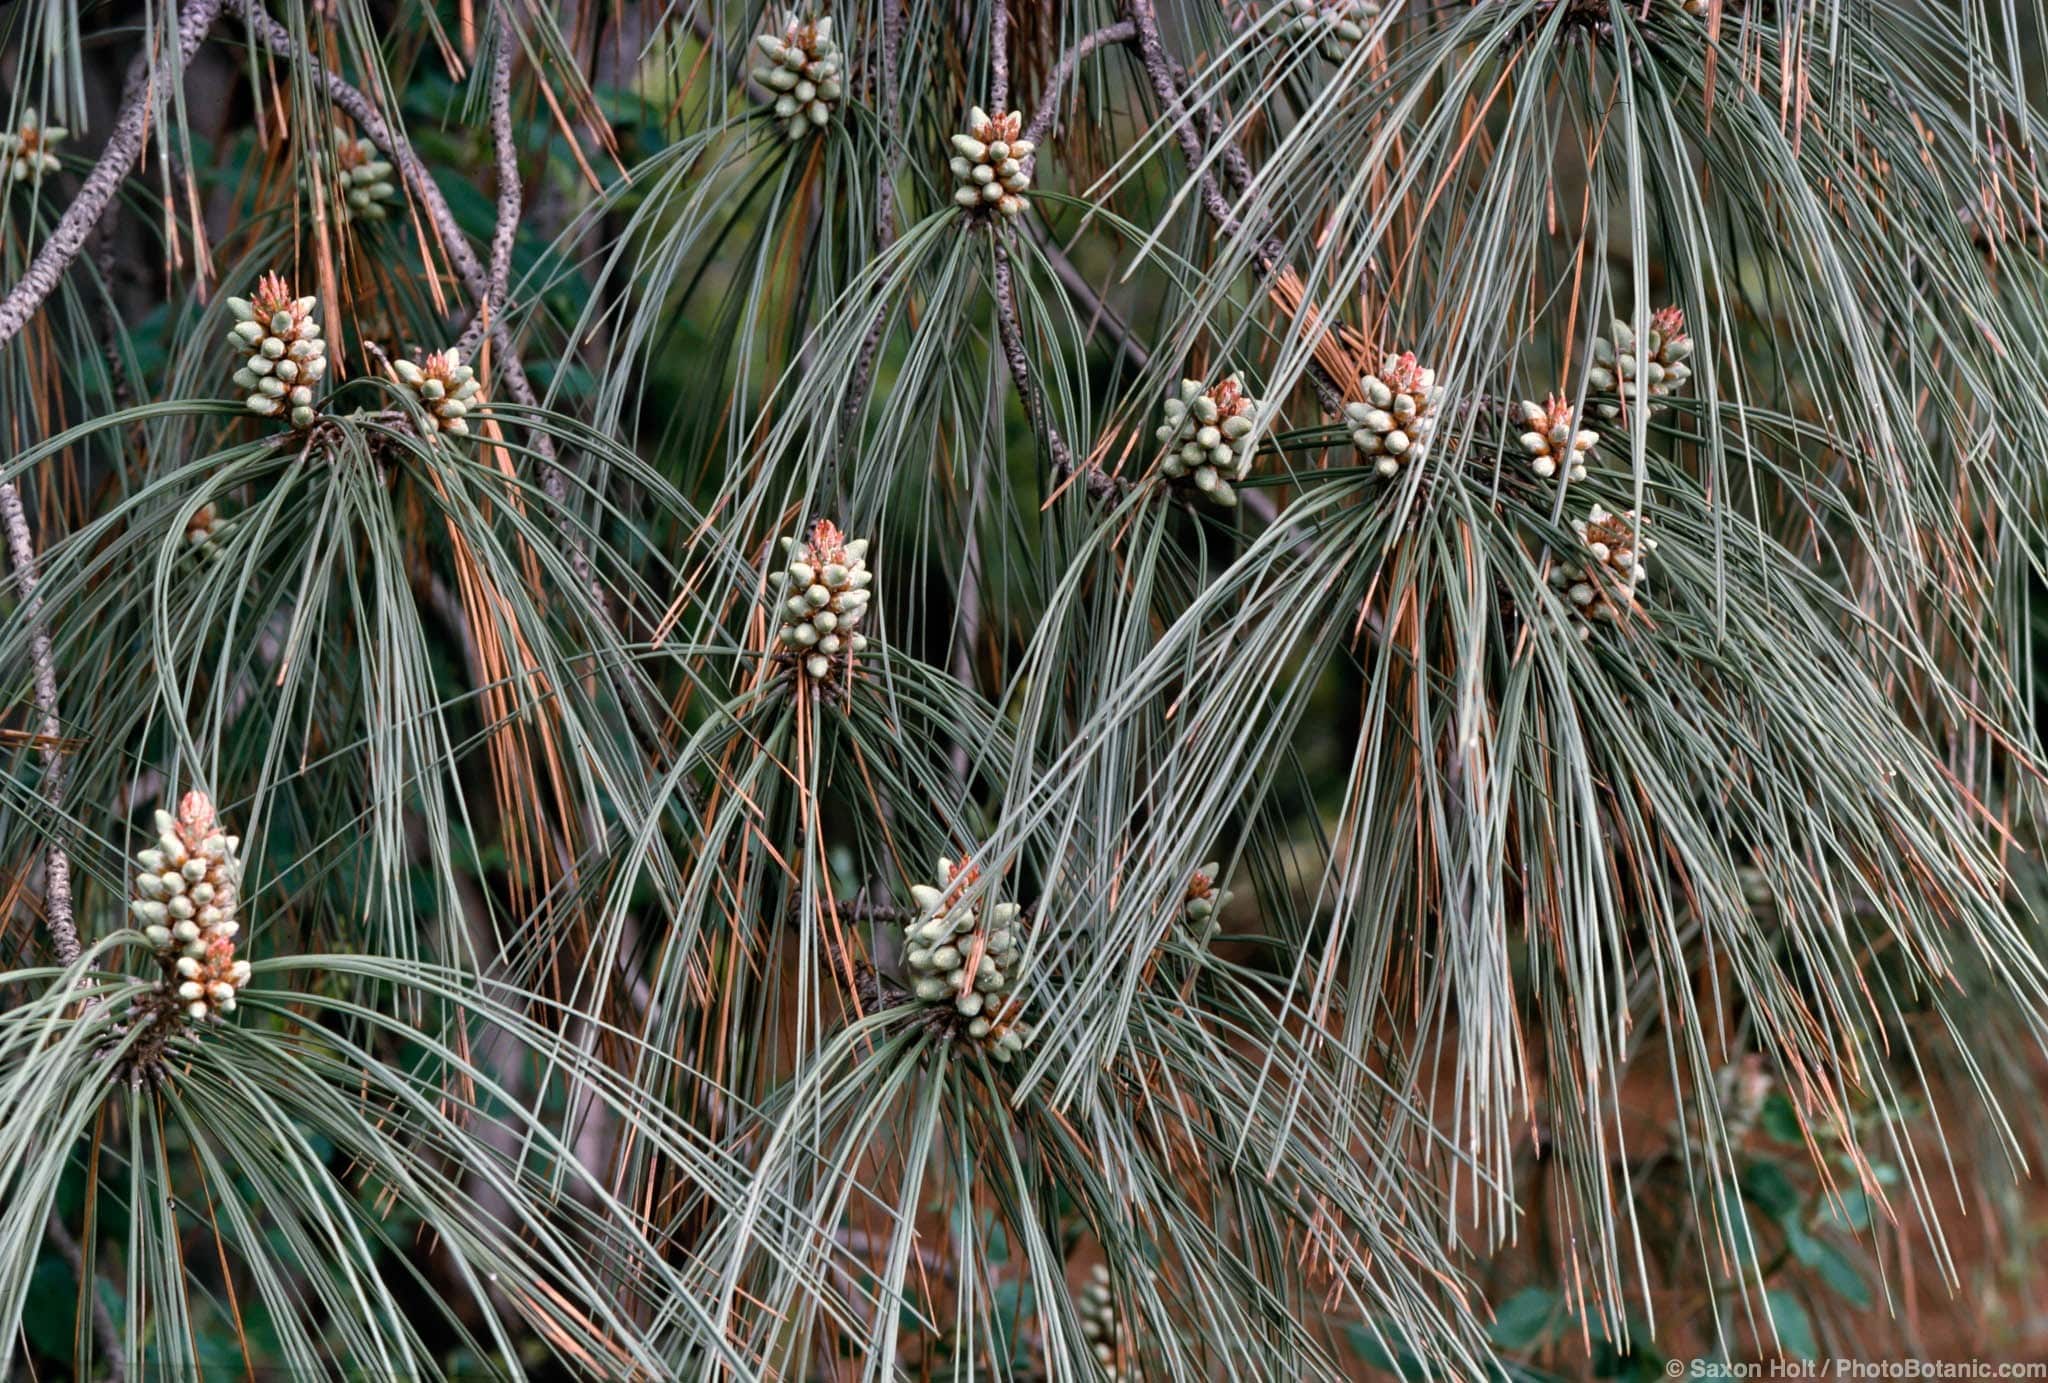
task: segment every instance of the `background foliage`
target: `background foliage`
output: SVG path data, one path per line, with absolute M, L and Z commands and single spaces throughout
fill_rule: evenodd
M 18 132 L 0 183 L 0 515 L 8 529 L 0 794 L 0 1359 L 35 1376 L 1205 1377 L 1660 1377 L 1667 1358 L 2040 1356 L 2042 950 L 2034 906 L 2042 785 L 2033 678 L 2048 394 L 2036 6 L 1973 0 L 1400 0 L 1371 4 L 836 0 L 837 91 L 779 115 L 759 36 L 793 21 L 749 3 L 546 5 L 533 0 L 59 0 L 0 8 L 0 128 Z M 236 1010 L 137 1029 L 164 980 L 129 909 L 134 857 L 187 790 L 206 792 L 242 845 Z M 310 429 L 255 415 L 232 382 L 234 307 L 271 271 L 314 299 L 330 362 Z M 813 679 L 781 643 L 784 547 L 823 518 L 869 543 L 869 645 Z M 1018 958 L 982 1015 L 1027 1040 L 1006 1060 L 951 1001 L 918 996 L 918 926 L 944 907 L 1021 906 Z M 1230 506 L 1163 466 L 1162 403 L 1235 374 L 1257 406 Z M 1434 431 L 1388 476 L 1353 441 L 1376 375 L 1401 351 L 1435 371 Z M 1020 110 L 1031 186 L 1016 217 L 959 205 L 971 109 Z M 1514 404 L 1555 394 L 1601 436 L 1585 475 L 1535 473 Z M 442 431 L 389 364 L 454 346 L 483 383 L 464 435 Z M 1617 355 L 1641 373 L 1677 332 L 1690 338 L 1689 381 L 1606 410 Z M 1635 516 L 1643 579 L 1603 577 L 1581 529 L 1596 509 Z

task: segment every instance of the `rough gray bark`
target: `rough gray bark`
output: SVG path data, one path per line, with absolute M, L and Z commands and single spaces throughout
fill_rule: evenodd
M 61 747 L 62 726 L 58 711 L 56 675 L 47 618 L 38 589 L 37 558 L 22 502 L 13 482 L 0 482 L 0 522 L 4 522 L 11 564 L 20 590 L 23 617 L 29 629 L 33 685 L 41 740 L 40 755 L 44 767 L 43 796 L 53 816 L 61 816 L 66 762 Z M 80 949 L 72 913 L 69 860 L 53 823 L 46 859 L 44 917 L 60 964 L 69 965 L 79 957 Z
M 508 298 L 512 252 L 523 207 L 522 187 L 517 158 L 517 147 L 512 126 L 510 90 L 516 33 L 508 5 L 498 5 L 501 26 L 497 41 L 489 101 L 489 121 L 492 134 L 497 178 L 496 222 L 490 252 L 487 295 L 457 348 L 466 357 L 470 355 L 489 323 L 496 323 Z

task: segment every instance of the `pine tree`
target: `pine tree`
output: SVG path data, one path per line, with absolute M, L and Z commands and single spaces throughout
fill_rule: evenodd
M 0 11 L 0 491 L 7 907 L 0 977 L 0 1368 L 40 1377 L 1563 1378 L 1701 1356 L 1908 1354 L 1894 1282 L 1913 1263 L 1917 1308 L 1969 1320 L 1971 1353 L 2017 1348 L 1967 1307 L 1997 1257 L 1974 1221 L 2027 1212 L 2048 1004 L 2034 896 L 2044 768 L 2032 704 L 2048 428 L 2038 20 L 1982 0 L 1268 0 L 514 4 L 507 0 L 55 0 Z

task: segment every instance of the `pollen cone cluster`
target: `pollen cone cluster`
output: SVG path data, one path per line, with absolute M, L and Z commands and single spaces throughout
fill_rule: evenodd
M 242 875 L 238 837 L 223 834 L 210 797 L 197 791 L 186 794 L 175 817 L 160 810 L 155 817 L 160 837 L 154 846 L 140 851 L 130 912 L 155 947 L 165 974 L 154 994 L 137 1001 L 138 1010 L 199 1020 L 235 1009 L 237 992 L 247 984 L 250 966 L 235 956 L 238 892 Z
M 337 133 L 335 159 L 338 182 L 348 218 L 379 222 L 388 218 L 387 204 L 395 201 L 397 194 L 392 165 L 381 156 L 373 142 L 365 138 L 352 139 Z
M 1632 412 L 1648 399 L 1650 413 L 1657 411 L 1658 401 L 1682 388 L 1689 379 L 1693 343 L 1685 331 L 1682 309 L 1668 306 L 1655 312 L 1649 321 L 1643 353 L 1646 358 L 1638 361 L 1638 342 L 1630 324 L 1617 319 L 1611 323 L 1614 338 L 1596 338 L 1593 349 L 1594 365 L 1587 376 L 1593 389 L 1604 397 L 1597 407 L 1609 420 L 1622 416 L 1625 409 Z
M 1562 465 L 1572 481 L 1585 480 L 1588 462 L 1600 438 L 1597 432 L 1576 428 L 1573 407 L 1559 395 L 1551 394 L 1544 405 L 1525 400 L 1517 405 L 1517 420 L 1525 430 L 1519 436 L 1519 444 L 1530 459 L 1530 468 L 1537 477 L 1547 479 L 1556 475 Z
M 392 362 L 392 368 L 402 386 L 416 397 L 439 431 L 459 436 L 468 435 L 467 417 L 479 390 L 472 366 L 462 363 L 458 352 L 452 348 L 445 351 L 427 354 L 419 363 L 401 359 Z
M 1301 40 L 1318 39 L 1321 53 L 1333 63 L 1341 63 L 1362 40 L 1380 13 L 1380 5 L 1371 1 L 1344 3 L 1339 0 L 1283 0 L 1269 12 L 1273 24 Z
M 1617 516 L 1595 503 L 1587 519 L 1575 524 L 1587 559 L 1582 566 L 1563 561 L 1551 571 L 1551 582 L 1562 590 L 1576 613 L 1589 623 L 1580 628 L 1580 638 L 1589 637 L 1592 622 L 1617 621 L 1632 604 L 1646 580 L 1645 554 L 1656 546 L 1654 540 L 1639 535 L 1635 510 Z
M 1183 902 L 1183 912 L 1188 935 L 1198 945 L 1205 945 L 1214 937 L 1220 925 L 1220 913 L 1233 896 L 1229 891 L 1220 887 L 1221 871 L 1217 862 L 1203 864 L 1193 875 L 1188 885 Z
M 1013 970 L 1021 950 L 1020 907 L 1012 902 L 989 906 L 985 917 L 961 896 L 976 883 L 977 873 L 950 859 L 938 860 L 939 886 L 915 885 L 911 892 L 919 913 L 906 929 L 906 972 L 913 994 L 927 1005 L 949 1005 L 965 1022 L 964 1035 L 985 1045 L 995 1060 L 1006 1061 L 1022 1048 L 1029 1032 L 1014 1019 Z
M 1716 1073 L 1716 1085 L 1730 1146 L 1739 1147 L 1757 1123 L 1775 1084 L 1774 1076 L 1761 1053 L 1749 1053 L 1737 1061 L 1723 1067 Z
M 1163 405 L 1164 420 L 1155 435 L 1168 449 L 1161 468 L 1169 478 L 1190 478 L 1195 487 L 1220 505 L 1233 506 L 1237 501 L 1231 482 L 1243 479 L 1250 469 L 1253 450 L 1245 443 L 1257 420 L 1259 403 L 1244 392 L 1234 373 L 1212 388 L 1187 378 Z
M 832 676 L 844 661 L 865 650 L 869 641 L 855 629 L 869 605 L 871 575 L 864 561 L 869 544 L 866 539 L 847 540 L 834 523 L 818 519 L 806 540 L 782 539 L 789 561 L 785 572 L 779 612 L 783 621 L 776 636 L 783 650 L 798 660 L 807 677 L 822 680 Z
M 833 22 L 828 16 L 804 23 L 791 13 L 781 36 L 761 34 L 755 42 L 768 63 L 751 71 L 754 80 L 775 93 L 774 114 L 784 122 L 787 135 L 792 141 L 827 125 L 842 94 L 841 61 L 838 47 L 832 36 Z
M 1347 403 L 1344 408 L 1354 445 L 1363 454 L 1374 459 L 1379 475 L 1391 477 L 1405 464 L 1420 461 L 1426 453 L 1428 440 L 1436 421 L 1434 407 L 1443 391 L 1435 382 L 1435 372 L 1420 366 L 1413 352 L 1385 355 L 1378 373 L 1361 376 L 1360 382 L 1361 401 Z
M 267 417 L 284 417 L 296 428 L 309 428 L 318 416 L 313 406 L 315 387 L 327 368 L 326 346 L 313 314 L 319 302 L 314 296 L 294 297 L 283 277 L 271 272 L 260 279 L 252 299 L 229 298 L 226 304 L 236 320 L 228 344 L 244 357 L 232 380 L 245 393 L 250 410 Z
M 1099 1263 L 1092 1266 L 1088 1280 L 1074 1300 L 1082 1333 L 1105 1377 L 1111 1381 L 1133 1379 L 1138 1375 L 1127 1366 L 1132 1351 L 1130 1338 L 1117 1310 L 1107 1268 Z
M 1021 112 L 989 114 L 977 107 L 970 110 L 968 133 L 952 136 L 954 154 L 949 164 L 957 182 L 955 201 L 964 208 L 992 207 L 1008 218 L 1022 213 L 1030 180 L 1022 164 L 1034 151 L 1035 145 L 1021 138 L 1023 123 Z
M 66 137 L 69 132 L 63 127 L 41 125 L 35 107 L 24 108 L 19 126 L 14 132 L 0 133 L 0 168 L 11 181 L 39 184 L 44 175 L 58 170 L 60 162 L 52 151 L 56 143 Z
M 204 556 L 213 556 L 216 552 L 215 544 L 221 533 L 225 522 L 216 503 L 210 502 L 203 505 L 192 515 L 185 528 L 184 539 L 189 548 Z

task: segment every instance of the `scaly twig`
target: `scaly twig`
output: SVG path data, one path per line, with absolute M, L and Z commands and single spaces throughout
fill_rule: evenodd
M 1058 116 L 1061 93 L 1078 64 L 1101 47 L 1129 42 L 1136 36 L 1137 28 L 1132 20 L 1126 19 L 1088 34 L 1060 55 L 1043 88 L 1038 107 L 1024 135 L 1025 140 L 1037 147 L 1047 138 Z
M 991 11 L 990 36 L 990 54 L 991 84 L 989 96 L 989 110 L 997 115 L 1007 110 L 1009 94 L 1009 36 L 1010 20 L 1006 0 L 996 0 Z
M 841 411 L 836 445 L 828 455 L 823 478 L 821 504 L 835 504 L 838 485 L 839 458 L 857 443 L 861 418 L 888 317 L 887 303 L 878 307 L 858 355 Z M 898 56 L 903 30 L 901 0 L 885 0 L 881 29 L 880 96 L 885 147 L 892 153 L 900 147 L 900 93 L 898 85 Z M 894 168 L 884 164 L 878 182 L 875 232 L 876 258 L 881 258 L 896 240 Z
M 496 223 L 491 245 L 486 297 L 457 347 L 465 357 L 472 354 L 488 323 L 498 321 L 509 296 L 512 251 L 522 213 L 523 193 L 512 124 L 510 91 L 516 32 L 508 4 L 497 5 L 500 22 L 489 96 L 489 122 L 492 133 L 497 179 Z
M 1196 177 L 1199 201 L 1222 231 L 1233 238 L 1248 239 L 1247 232 L 1232 211 L 1213 174 L 1204 167 L 1208 157 L 1194 119 L 1185 106 L 1175 74 L 1178 66 L 1166 51 L 1152 0 L 1129 0 L 1142 65 Z M 1262 273 L 1274 274 L 1282 248 L 1276 239 L 1251 242 L 1251 253 Z
M 40 754 L 44 768 L 43 795 L 54 816 L 61 817 L 65 770 L 52 642 L 38 586 L 37 557 L 17 487 L 10 481 L 0 481 L 0 521 L 4 521 L 12 566 L 20 590 L 23 616 L 30 630 L 30 653 L 41 740 Z M 60 963 L 68 966 L 78 958 L 80 948 L 73 919 L 68 856 L 62 846 L 53 824 L 46 853 L 45 918 Z
M 1055 425 L 1031 369 L 1013 296 L 1013 276 L 1007 250 L 998 233 L 994 241 L 993 293 L 1003 354 L 1035 427 L 1045 441 L 1057 479 L 1064 480 L 1074 475 L 1078 468 L 1071 451 Z M 1089 494 L 1098 499 L 1114 499 L 1118 488 L 1114 478 L 1091 466 L 1085 479 Z
M 517 32 L 510 5 L 501 1 L 497 7 L 501 25 L 489 102 L 490 120 L 498 182 L 496 220 L 490 254 L 489 285 L 493 305 L 502 304 L 508 296 L 512 253 L 522 210 L 522 186 L 517 157 L 518 152 L 512 124 L 510 91 Z

